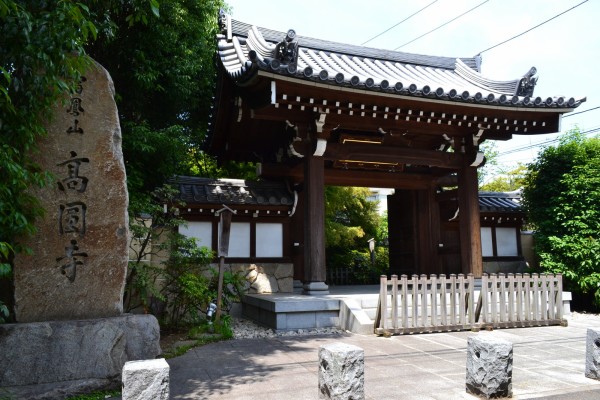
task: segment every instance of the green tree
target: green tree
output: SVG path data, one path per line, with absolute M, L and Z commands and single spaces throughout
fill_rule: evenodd
M 484 141 L 480 146 L 480 151 L 484 153 L 485 160 L 485 164 L 478 169 L 478 182 L 480 186 L 488 179 L 488 177 L 496 175 L 498 168 L 498 158 L 499 152 L 497 149 L 497 145 L 495 141 Z
M 325 224 L 326 248 L 326 260 L 328 268 L 352 268 L 354 275 L 361 275 L 361 279 L 366 279 L 368 274 L 373 270 L 368 244 L 368 240 L 373 238 L 377 243 L 381 243 L 380 234 L 387 234 L 387 228 L 381 228 L 381 218 L 377 212 L 378 203 L 368 200 L 370 193 L 368 188 L 327 186 L 326 191 Z M 380 266 L 384 264 L 387 269 L 387 260 L 382 250 L 378 250 Z
M 177 174 L 216 177 L 233 173 L 234 177 L 247 177 L 249 168 L 218 166 L 213 158 L 198 150 L 207 130 L 213 98 L 216 73 L 214 58 L 214 50 L 219 10 L 225 6 L 223 0 L 160 0 L 159 17 L 153 14 L 143 15 L 148 23 L 132 23 L 131 13 L 137 11 L 127 2 L 132 9 L 125 11 L 117 7 L 103 8 L 104 2 L 98 3 L 94 10 L 100 19 L 108 21 L 99 30 L 98 39 L 86 47 L 88 54 L 108 70 L 114 81 L 123 137 L 123 148 L 131 203 L 145 202 L 152 191 Z
M 29 251 L 22 245 L 22 239 L 35 232 L 34 220 L 44 212 L 37 199 L 27 193 L 30 186 L 43 186 L 49 182 L 49 175 L 35 163 L 38 139 L 46 134 L 45 124 L 49 121 L 56 106 L 72 92 L 82 73 L 89 66 L 89 60 L 85 57 L 84 45 L 96 37 L 96 29 L 88 7 L 79 2 L 66 0 L 51 4 L 46 1 L 37 0 L 26 1 L 0 0 L 0 172 L 0 264 L 0 278 L 11 278 L 11 262 L 15 252 Z M 0 310 L 5 319 L 7 310 L 2 301 L 10 303 L 10 285 L 4 280 L 0 294 Z
M 587 293 L 594 293 L 596 304 L 600 305 L 600 138 L 587 138 L 576 129 L 562 136 L 558 146 L 545 148 L 534 163 L 530 165 L 523 196 L 529 219 L 536 231 L 536 251 L 540 259 L 541 267 L 546 271 L 554 273 L 562 273 L 571 289 Z
M 508 192 L 517 190 L 525 185 L 525 178 L 527 171 L 527 166 L 519 163 L 516 168 L 510 170 L 505 172 L 501 170 L 494 178 L 480 186 L 479 190 L 495 192 Z

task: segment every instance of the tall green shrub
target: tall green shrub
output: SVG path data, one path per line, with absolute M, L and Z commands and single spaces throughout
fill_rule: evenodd
M 562 137 L 558 146 L 544 149 L 533 164 L 529 165 L 523 197 L 529 220 L 535 230 L 536 251 L 540 259 L 540 264 L 544 271 L 563 274 L 570 288 L 585 293 L 594 293 L 596 305 L 600 305 L 600 138 L 587 138 L 577 130 L 573 130 Z

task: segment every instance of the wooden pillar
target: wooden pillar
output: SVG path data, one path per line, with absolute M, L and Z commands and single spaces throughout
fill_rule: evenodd
M 473 273 L 475 277 L 481 277 L 483 272 L 480 225 L 480 217 L 478 195 L 477 167 L 465 166 L 458 172 L 458 188 L 459 216 L 461 251 L 461 257 L 462 271 L 464 274 Z
M 418 274 L 441 274 L 441 267 L 438 252 L 438 246 L 440 242 L 440 231 L 439 210 L 435 198 L 435 190 L 432 188 L 429 189 L 416 191 L 417 219 L 417 230 L 418 234 L 416 246 L 417 254 Z
M 305 280 L 304 259 L 305 238 L 304 237 L 304 214 L 305 210 L 304 203 L 304 192 L 299 192 L 295 212 L 291 220 L 290 225 L 291 227 L 290 232 L 292 248 L 291 251 L 294 268 L 294 288 L 298 283 L 301 288 L 301 283 Z
M 303 287 L 305 294 L 323 294 L 328 292 L 328 287 L 325 283 L 326 279 L 325 250 L 325 210 L 324 161 L 323 157 L 313 155 L 312 146 L 309 142 L 304 160 L 304 261 L 305 280 Z

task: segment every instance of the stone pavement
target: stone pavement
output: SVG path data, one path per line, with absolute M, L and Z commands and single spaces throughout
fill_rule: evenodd
M 338 341 L 359 346 L 365 350 L 365 393 L 367 399 L 477 399 L 465 392 L 465 377 L 467 338 L 472 335 L 491 335 L 513 342 L 513 399 L 541 398 L 560 399 L 600 399 L 600 381 L 584 378 L 586 338 L 587 327 L 600 328 L 600 317 L 574 313 L 569 319 L 569 327 L 552 326 L 548 327 L 506 329 L 474 333 L 469 331 L 398 336 L 387 338 L 370 335 L 346 334 L 340 335 L 281 337 L 266 339 L 240 339 L 217 343 L 193 349 L 182 356 L 168 360 L 171 368 L 170 387 L 171 399 L 250 399 L 255 400 L 318 399 L 318 349 L 321 345 Z

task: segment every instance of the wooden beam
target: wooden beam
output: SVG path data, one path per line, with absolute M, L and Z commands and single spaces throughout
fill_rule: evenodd
M 418 165 L 424 165 L 444 168 L 459 169 L 465 162 L 463 153 L 452 153 L 428 150 L 384 146 L 375 144 L 337 143 L 329 143 L 325 152 L 324 157 L 329 160 L 345 160 L 375 162 L 382 162 Z
M 324 174 L 325 185 L 340 186 L 375 187 L 388 188 L 419 189 L 426 189 L 432 186 L 437 177 L 426 174 L 422 174 L 401 172 L 381 172 L 373 171 L 349 170 L 326 168 Z M 301 164 L 294 166 L 289 166 L 281 164 L 261 164 L 259 174 L 259 176 L 266 178 L 288 178 L 297 183 L 303 182 L 305 175 Z

